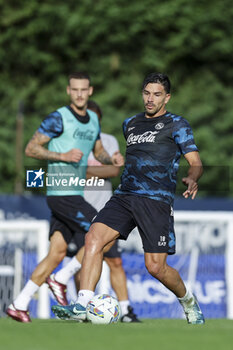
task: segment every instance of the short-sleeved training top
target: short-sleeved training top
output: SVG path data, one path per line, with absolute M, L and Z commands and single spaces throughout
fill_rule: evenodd
M 158 117 L 150 118 L 146 118 L 145 113 L 138 114 L 125 120 L 123 124 L 123 132 L 127 143 L 125 167 L 121 179 L 121 183 L 116 190 L 114 194 L 129 194 L 141 196 L 165 202 L 173 206 L 174 195 L 176 187 L 176 177 L 179 165 L 181 155 L 198 150 L 195 144 L 192 130 L 187 120 L 180 116 L 168 112 Z

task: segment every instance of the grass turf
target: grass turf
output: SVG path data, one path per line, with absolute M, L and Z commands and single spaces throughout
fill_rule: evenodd
M 154 349 L 165 350 L 228 350 L 233 349 L 233 321 L 222 319 L 215 319 L 207 320 L 205 325 L 188 325 L 185 320 L 165 319 L 159 319 L 143 320 L 143 323 L 137 324 L 131 324 L 121 323 L 109 325 L 94 325 L 87 323 L 78 323 L 74 321 L 50 320 L 42 320 L 34 319 L 32 323 L 28 324 L 24 324 L 16 322 L 8 318 L 2 318 L 0 321 L 0 349 L 5 350 L 75 350 L 125 350 L 123 349 L 132 350 Z

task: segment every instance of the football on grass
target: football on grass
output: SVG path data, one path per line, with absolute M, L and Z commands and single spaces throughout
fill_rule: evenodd
M 121 316 L 121 312 L 119 303 L 118 303 L 117 299 L 107 294 L 98 294 L 93 297 L 89 302 L 86 309 L 87 313 L 87 319 L 93 323 L 94 324 L 107 324 L 114 323 L 118 322 Z

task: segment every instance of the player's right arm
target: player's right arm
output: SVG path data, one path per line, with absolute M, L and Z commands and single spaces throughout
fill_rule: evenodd
M 72 149 L 65 153 L 61 153 L 48 150 L 45 146 L 51 139 L 55 137 L 59 137 L 63 132 L 63 124 L 61 115 L 57 110 L 47 116 L 43 121 L 40 126 L 26 146 L 25 152 L 26 156 L 38 159 L 45 160 L 55 161 L 70 162 L 79 162 L 84 154 L 78 149 Z
M 38 159 L 45 160 L 55 161 L 70 162 L 79 162 L 84 154 L 78 149 L 72 149 L 69 151 L 65 153 L 61 153 L 50 151 L 46 148 L 44 146 L 49 142 L 51 138 L 48 136 L 37 131 L 35 133 L 27 145 L 25 151 L 26 156 Z

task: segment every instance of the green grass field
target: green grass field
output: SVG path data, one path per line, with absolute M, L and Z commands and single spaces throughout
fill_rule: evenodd
M 2 318 L 0 321 L 0 349 L 5 350 L 61 350 L 65 349 L 70 350 L 78 349 L 83 350 L 121 350 L 125 349 L 134 350 L 154 349 L 165 350 L 215 350 L 233 350 L 233 321 L 222 319 L 215 319 L 207 320 L 205 325 L 188 325 L 185 320 L 169 320 L 167 319 L 145 320 L 140 324 L 131 324 L 121 323 L 110 325 L 95 325 L 71 321 L 51 320 L 39 320 L 35 319 L 31 324 L 24 324 L 16 322 L 8 318 Z

